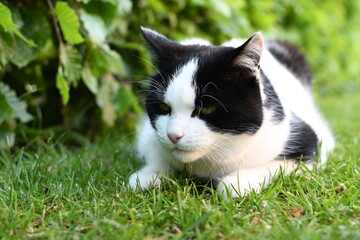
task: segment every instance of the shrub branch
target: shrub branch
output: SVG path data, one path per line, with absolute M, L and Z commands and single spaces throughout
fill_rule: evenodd
M 62 50 L 64 47 L 64 41 L 61 34 L 57 17 L 56 16 L 54 11 L 54 7 L 51 1 L 52 0 L 47 0 L 47 2 L 49 6 L 50 10 L 54 25 L 57 37 L 59 44 L 59 60 L 58 67 L 62 66 L 61 65 L 60 54 Z

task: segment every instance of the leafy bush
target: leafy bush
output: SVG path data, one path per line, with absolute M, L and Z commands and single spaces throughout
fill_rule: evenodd
M 232 37 L 247 37 L 256 30 L 262 30 L 267 37 L 286 39 L 300 46 L 310 62 L 315 76 L 315 84 L 322 94 L 340 94 L 345 91 L 356 91 L 358 85 L 355 80 L 360 73 L 356 62 L 359 58 L 360 48 L 356 40 L 360 38 L 359 22 L 360 2 L 354 0 L 324 1 L 302 0 L 271 1 L 261 0 L 256 1 L 204 0 L 168 1 L 152 0 L 72 0 L 68 1 L 48 0 L 3 0 L 0 4 L 0 114 L 0 138 L 1 146 L 14 144 L 14 134 L 27 141 L 32 138 L 33 133 L 43 135 L 49 130 L 51 134 L 56 131 L 80 132 L 90 137 L 102 130 L 116 126 L 122 129 L 133 129 L 136 118 L 141 112 L 138 99 L 144 98 L 136 91 L 147 87 L 140 81 L 152 72 L 152 66 L 148 62 L 139 31 L 139 26 L 148 26 L 175 40 L 196 36 L 205 38 L 217 44 L 227 40 Z

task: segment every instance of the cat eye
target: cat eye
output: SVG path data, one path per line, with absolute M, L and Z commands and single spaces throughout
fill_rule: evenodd
M 217 106 L 208 106 L 210 107 L 205 107 L 201 108 L 200 113 L 203 114 L 210 114 L 214 113 L 217 108 L 215 107 Z
M 168 105 L 164 103 L 159 103 L 158 105 L 160 109 L 164 112 L 169 113 L 171 111 L 171 107 Z

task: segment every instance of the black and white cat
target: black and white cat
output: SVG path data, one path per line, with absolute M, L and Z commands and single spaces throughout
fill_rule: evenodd
M 153 76 L 146 103 L 147 115 L 138 136 L 137 149 L 141 157 L 145 159 L 145 166 L 130 177 L 129 186 L 135 189 L 146 189 L 153 185 L 160 185 L 162 175 L 166 176 L 177 170 L 184 170 L 192 175 L 211 178 L 218 182 L 217 190 L 222 194 L 229 192 L 232 197 L 240 196 L 251 190 L 259 191 L 262 186 L 266 186 L 280 170 L 290 174 L 301 160 L 311 168 L 316 154 L 320 153 L 320 165 L 327 161 L 327 153 L 333 149 L 335 143 L 332 135 L 315 106 L 311 93 L 311 78 L 309 68 L 303 56 L 292 46 L 284 42 L 276 41 L 264 42 L 262 34 L 258 31 L 247 40 L 234 39 L 219 46 L 214 46 L 204 40 L 192 39 L 180 43 L 172 41 L 150 29 L 142 28 L 142 32 L 157 68 L 157 74 Z

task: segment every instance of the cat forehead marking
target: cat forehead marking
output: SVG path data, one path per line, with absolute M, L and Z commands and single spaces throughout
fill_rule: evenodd
M 186 64 L 177 70 L 169 84 L 166 91 L 165 96 L 165 102 L 169 104 L 174 111 L 191 110 L 194 108 L 195 104 L 195 96 L 196 98 L 194 79 L 198 66 L 198 59 L 192 59 Z

